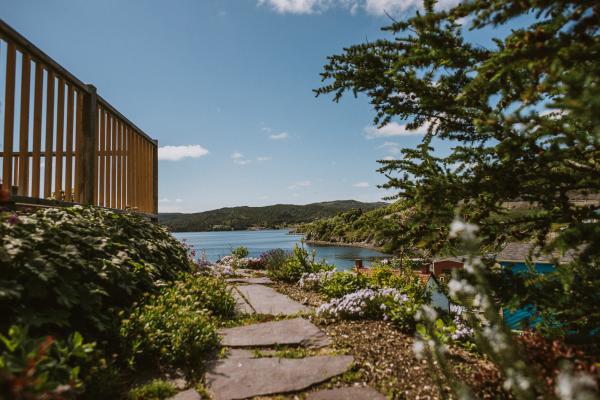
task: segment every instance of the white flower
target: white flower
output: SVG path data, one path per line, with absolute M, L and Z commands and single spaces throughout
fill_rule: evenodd
M 575 375 L 569 372 L 561 371 L 558 376 L 555 391 L 559 399 L 564 400 L 576 400 L 593 399 L 598 398 L 594 395 L 598 388 L 594 379 L 587 374 L 579 373 Z
M 464 240 L 473 240 L 477 231 L 479 229 L 477 225 L 472 224 L 464 222 L 456 218 L 450 225 L 450 232 L 449 234 L 450 238 L 455 238 L 460 236 Z
M 423 354 L 425 349 L 425 344 L 423 341 L 419 340 L 415 340 L 412 347 L 414 353 L 416 358 L 420 360 L 421 359 L 423 358 Z

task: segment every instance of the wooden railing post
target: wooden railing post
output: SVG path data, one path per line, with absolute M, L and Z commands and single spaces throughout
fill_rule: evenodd
M 158 140 L 154 140 L 153 155 L 153 213 L 158 216 Z
M 97 127 L 97 95 L 95 86 L 87 84 L 87 93 L 84 94 L 83 99 L 82 132 L 81 137 L 82 143 L 80 148 L 82 152 L 79 177 L 80 182 L 77 182 L 78 191 L 80 194 L 80 203 L 93 206 L 95 198 L 95 192 L 97 184 L 95 166 L 95 159 L 97 155 L 96 131 Z

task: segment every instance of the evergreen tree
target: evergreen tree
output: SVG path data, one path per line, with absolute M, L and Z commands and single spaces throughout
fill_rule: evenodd
M 600 217 L 596 205 L 578 205 L 572 201 L 574 197 L 600 194 L 600 3 L 596 0 L 467 0 L 449 10 L 438 10 L 434 0 L 425 0 L 423 12 L 382 29 L 394 37 L 348 47 L 342 54 L 331 56 L 322 74 L 326 85 L 316 90 L 316 95 L 333 94 L 336 102 L 347 92 L 367 94 L 376 112 L 375 123 L 382 127 L 394 120 L 408 120 L 408 128 L 428 130 L 418 149 L 404 149 L 399 160 L 381 161 L 380 171 L 389 178 L 384 187 L 399 190 L 395 198 L 403 201 L 413 216 L 395 241 L 402 246 L 423 246 L 435 252 L 448 247 L 448 227 L 455 215 L 480 225 L 485 244 L 496 247 L 509 240 L 535 238 L 549 249 L 578 249 L 577 262 L 535 285 L 521 301 L 532 302 L 561 320 L 565 329 L 592 329 L 600 327 L 600 312 L 596 305 L 600 284 Z M 520 25 L 504 37 L 495 39 L 493 47 L 487 48 L 465 41 L 463 30 L 493 29 L 511 23 Z M 531 202 L 535 209 L 522 213 L 509 213 L 502 203 L 516 200 Z M 446 157 L 435 156 L 433 145 L 435 139 L 454 143 L 453 151 Z

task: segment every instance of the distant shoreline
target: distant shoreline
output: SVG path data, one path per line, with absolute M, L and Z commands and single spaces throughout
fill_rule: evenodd
M 381 248 L 371 245 L 365 243 L 357 242 L 353 243 L 335 242 L 324 241 L 312 240 L 305 240 L 305 243 L 312 245 L 323 246 L 331 246 L 350 247 L 363 248 L 376 251 L 381 253 L 386 254 Z
M 333 246 L 362 248 L 371 250 L 379 252 L 384 254 L 388 254 L 380 248 L 375 246 L 360 242 L 349 243 L 339 242 L 334 242 L 314 240 L 306 240 L 305 238 L 305 243 L 311 245 L 327 247 Z M 286 228 L 265 228 L 257 229 L 257 228 L 241 230 L 212 231 L 170 231 L 173 233 L 194 233 L 198 232 L 205 233 L 209 233 L 213 232 L 216 233 L 223 232 L 221 233 L 234 232 L 251 232 L 271 230 L 289 230 L 288 234 L 299 235 L 305 236 L 300 232 L 295 231 L 293 227 L 288 227 Z

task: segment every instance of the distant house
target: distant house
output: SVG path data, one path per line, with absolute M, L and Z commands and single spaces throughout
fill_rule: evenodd
M 514 273 L 522 273 L 529 270 L 529 265 L 533 267 L 535 271 L 542 274 L 553 272 L 557 268 L 556 261 L 559 265 L 573 261 L 573 251 L 562 254 L 542 254 L 540 248 L 531 243 L 522 243 L 514 242 L 506 245 L 503 250 L 498 253 L 495 258 L 496 262 L 504 268 L 510 269 Z M 535 328 L 541 321 L 536 309 L 533 305 L 529 305 L 511 312 L 507 307 L 502 310 L 505 323 L 512 329 Z
M 438 279 L 445 280 L 447 276 L 451 275 L 453 270 L 462 269 L 464 268 L 464 263 L 466 258 L 461 256 L 454 257 L 450 256 L 451 257 L 440 257 L 436 258 L 429 263 L 425 266 L 427 273 L 431 273 Z
M 528 262 L 533 266 L 538 273 L 545 273 L 552 272 L 556 269 L 555 262 L 557 259 L 559 264 L 564 264 L 573 261 L 573 250 L 564 254 L 542 254 L 540 248 L 531 243 L 527 243 L 513 242 L 506 245 L 503 250 L 498 253 L 495 258 L 496 262 L 505 268 L 509 268 L 515 273 L 528 271 Z

